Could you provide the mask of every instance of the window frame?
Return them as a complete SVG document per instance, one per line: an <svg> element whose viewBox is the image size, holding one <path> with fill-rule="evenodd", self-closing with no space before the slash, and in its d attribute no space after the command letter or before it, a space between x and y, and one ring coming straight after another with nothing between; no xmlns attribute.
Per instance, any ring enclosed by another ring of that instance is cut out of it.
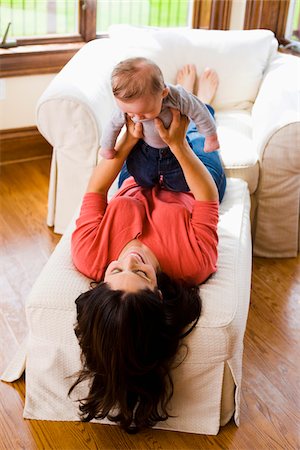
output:
<svg viewBox="0 0 300 450"><path fill-rule="evenodd" d="M90 41L96 37L96 0L79 0L78 6L79 8L79 33L72 35L60 35L53 37L42 36L35 38L31 37L27 38L22 38L17 40L18 46L6 49L0 49L0 78L18 76L51 73L58 73L62 68L86 42Z"/></svg>
<svg viewBox="0 0 300 450"><path fill-rule="evenodd" d="M295 9L297 5L296 4L296 0L290 0L287 17L285 28L285 33L283 38L281 41L281 46L280 51L285 52L289 52L295 55L300 56L300 44L299 40L293 39L291 34L287 34L288 31L289 33L293 31L293 22ZM299 35L299 31L298 29L298 33Z"/></svg>
<svg viewBox="0 0 300 450"><path fill-rule="evenodd" d="M7 49L0 49L0 78L28 75L55 73L59 72L62 68L85 43L96 38L108 37L104 32L96 36L96 22L97 4L96 0L79 0L79 34L70 35L61 35L53 37L42 36L37 38L26 38L18 39L18 46ZM232 0L194 0L192 18L192 28L200 28L203 21L203 12L206 14L210 13L209 26L203 28L214 29L229 29ZM205 9L203 5L205 2Z"/></svg>
<svg viewBox="0 0 300 450"><path fill-rule="evenodd" d="M277 1L263 0L247 0L244 23L244 29L258 29L265 28L273 31L278 41L284 38L290 0L281 0Z"/></svg>
<svg viewBox="0 0 300 450"><path fill-rule="evenodd" d="M263 0L247 0L244 23L244 29L254 29L267 28L274 32L276 38L279 44L279 52L292 54L299 57L300 54L292 49L285 49L285 46L293 42L285 37L286 28L290 4L290 0L279 0L275 1Z"/></svg>
<svg viewBox="0 0 300 450"><path fill-rule="evenodd" d="M215 29L218 30L228 30L230 26L230 22L232 5L232 0L194 0L193 9L192 24L193 28Z"/></svg>

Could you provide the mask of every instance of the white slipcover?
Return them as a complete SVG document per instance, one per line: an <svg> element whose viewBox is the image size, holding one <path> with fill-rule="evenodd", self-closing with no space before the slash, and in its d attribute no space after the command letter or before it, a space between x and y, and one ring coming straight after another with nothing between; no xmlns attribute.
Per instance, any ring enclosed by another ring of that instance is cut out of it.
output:
<svg viewBox="0 0 300 450"><path fill-rule="evenodd" d="M217 434L220 426L226 424L234 414L235 422L239 425L239 416L242 370L243 340L247 317L250 294L251 268L250 197L246 182L238 179L230 179L220 210L220 218L218 227L219 241L218 271L199 288L203 304L201 317L196 328L185 341L188 347L188 355L182 364L173 371L175 390L171 405L171 413L176 416L158 424L157 428L204 434ZM2 376L2 380L13 381L19 377L23 371L26 359L26 397L24 417L29 419L69 421L79 420L77 404L66 396L72 381L69 377L81 368L79 347L73 329L76 318L75 300L79 294L89 289L90 280L78 272L73 265L70 252L70 236L75 224L73 220L35 283L26 303L26 312L30 334ZM80 396L85 395L87 387L83 387L75 392ZM181 348L178 358L185 353L185 348Z"/></svg>

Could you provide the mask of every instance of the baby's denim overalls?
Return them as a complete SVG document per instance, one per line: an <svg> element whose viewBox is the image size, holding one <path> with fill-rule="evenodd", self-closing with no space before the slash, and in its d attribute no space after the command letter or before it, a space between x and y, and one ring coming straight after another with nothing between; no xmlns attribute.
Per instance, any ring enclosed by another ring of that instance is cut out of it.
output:
<svg viewBox="0 0 300 450"><path fill-rule="evenodd" d="M168 147L158 149L150 146L141 139L132 150L122 168L119 178L119 188L124 180L130 176L133 176L138 184L143 187L152 187L157 184L169 190L179 192L186 192L190 190L187 184L181 167L174 155ZM226 185L226 179L218 151L207 153L204 152L204 147L205 137L199 133L194 123L191 121L187 130L186 139L193 151L206 167L212 176L218 189L220 202L224 196ZM213 117L214 117L214 110L210 105L206 105Z"/></svg>

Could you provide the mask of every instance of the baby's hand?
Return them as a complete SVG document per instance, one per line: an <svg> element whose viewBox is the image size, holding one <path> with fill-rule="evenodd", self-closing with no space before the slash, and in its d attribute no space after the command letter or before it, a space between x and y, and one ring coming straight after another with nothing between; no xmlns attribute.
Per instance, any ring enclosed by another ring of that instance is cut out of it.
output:
<svg viewBox="0 0 300 450"><path fill-rule="evenodd" d="M127 131L129 135L136 139L142 139L143 137L143 128L142 123L138 122L133 122L130 117L126 114L126 121Z"/></svg>
<svg viewBox="0 0 300 450"><path fill-rule="evenodd" d="M106 159L114 159L116 154L116 150L113 148L111 149L101 148L99 153L101 157L105 158Z"/></svg>
<svg viewBox="0 0 300 450"><path fill-rule="evenodd" d="M217 134L213 134L215 135L207 136L205 139L204 151L208 153L219 149L220 146L219 143Z"/></svg>

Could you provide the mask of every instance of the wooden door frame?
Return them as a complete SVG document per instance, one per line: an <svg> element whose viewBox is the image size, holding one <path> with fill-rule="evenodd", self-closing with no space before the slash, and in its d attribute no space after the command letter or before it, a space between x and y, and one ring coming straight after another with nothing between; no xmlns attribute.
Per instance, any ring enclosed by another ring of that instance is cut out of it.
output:
<svg viewBox="0 0 300 450"><path fill-rule="evenodd" d="M276 37L281 44L284 40L286 23L289 9L290 0L247 0L245 14L244 25L244 29L268 29L274 32Z"/></svg>
<svg viewBox="0 0 300 450"><path fill-rule="evenodd" d="M232 0L194 0L193 6L193 10L192 27L197 29L201 28L208 29L224 30L228 30L230 26L230 22L232 5Z"/></svg>

